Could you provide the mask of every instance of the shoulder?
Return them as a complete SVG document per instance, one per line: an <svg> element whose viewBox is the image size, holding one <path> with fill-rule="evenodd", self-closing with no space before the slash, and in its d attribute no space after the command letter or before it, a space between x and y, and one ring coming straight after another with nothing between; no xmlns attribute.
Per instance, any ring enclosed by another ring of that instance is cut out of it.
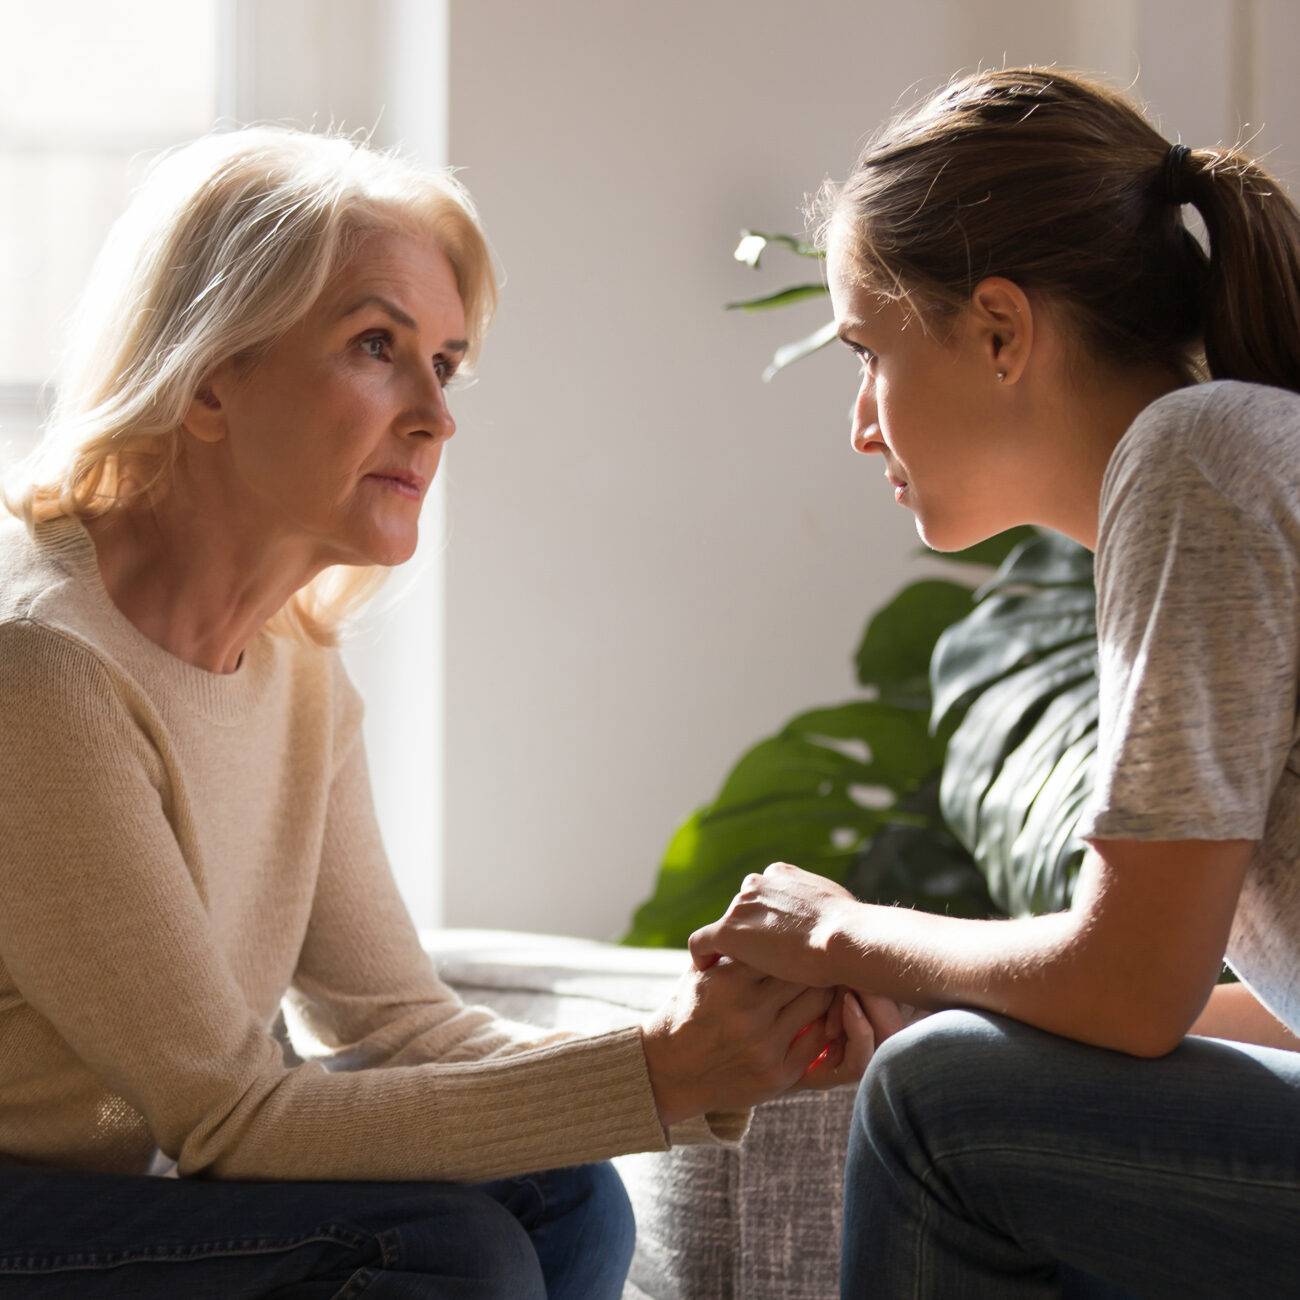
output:
<svg viewBox="0 0 1300 1300"><path fill-rule="evenodd" d="M45 590L65 576L52 568L49 561L22 519L0 512L0 620L25 617Z"/></svg>
<svg viewBox="0 0 1300 1300"><path fill-rule="evenodd" d="M1264 524L1300 534L1300 394L1276 387L1236 381L1216 381L1176 390L1155 401L1140 413L1115 449L1101 489L1103 514L1127 497L1139 497L1148 508L1161 501L1190 503L1197 495L1212 494Z"/></svg>
<svg viewBox="0 0 1300 1300"><path fill-rule="evenodd" d="M0 618L0 712L5 717L6 750L22 749L22 736L29 736L43 748L55 751L64 743L101 748L106 742L115 753L126 740L134 747L137 730L112 668L91 646L62 630L25 617Z"/></svg>
<svg viewBox="0 0 1300 1300"><path fill-rule="evenodd" d="M35 618L19 614L0 617L0 661L5 669L0 680L7 689L26 679L35 680L49 678L61 681L71 690L79 683L101 685L110 682L111 673L102 656L84 641L62 629L50 626Z"/></svg>
<svg viewBox="0 0 1300 1300"><path fill-rule="evenodd" d="M112 621L107 618L91 577L97 578L93 546L80 521L64 515L43 521L30 530L23 519L0 515L0 621L24 621L66 634L68 640L102 651L105 658L111 658Z"/></svg>

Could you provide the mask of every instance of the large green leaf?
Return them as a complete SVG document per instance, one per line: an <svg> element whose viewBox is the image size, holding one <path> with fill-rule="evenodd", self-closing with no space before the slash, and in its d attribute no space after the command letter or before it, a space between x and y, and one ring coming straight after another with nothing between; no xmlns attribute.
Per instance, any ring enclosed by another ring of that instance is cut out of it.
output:
<svg viewBox="0 0 1300 1300"><path fill-rule="evenodd" d="M1031 534L1005 556L996 573L976 594L976 599L981 600L988 595L1013 588L1070 587L1093 587L1093 556L1083 547L1058 534L1028 530Z"/></svg>
<svg viewBox="0 0 1300 1300"><path fill-rule="evenodd" d="M721 914L747 874L783 859L841 881L864 845L883 823L899 789L911 789L920 779L915 773L936 771L938 759L922 715L871 701L854 701L840 707L807 713L747 752L729 774L716 801L697 811L675 834L663 859L652 897L638 910L626 942L649 946L681 946L694 929Z"/></svg>
<svg viewBox="0 0 1300 1300"><path fill-rule="evenodd" d="M954 834L979 858L980 816L986 794L1018 745L1023 742L1056 694L1087 679L1093 671L1094 646L1088 643L1067 645L997 681L976 698L949 740L940 797L944 817Z"/></svg>
<svg viewBox="0 0 1300 1300"><path fill-rule="evenodd" d="M977 605L969 617L945 631L937 643L930 668L934 726L943 726L952 711L961 709L976 695L987 690L1008 674L1063 646L1095 641L1095 598L1090 588L1053 588L1026 594L996 592Z"/></svg>
<svg viewBox="0 0 1300 1300"><path fill-rule="evenodd" d="M954 727L946 755L939 802L946 822L983 870L995 905L1012 916L1068 907L1084 848L1073 833L1091 787L1098 709L1094 595L1091 554L1061 536L1043 534L1019 544L977 596L975 610L941 635L931 665L934 724Z"/></svg>
<svg viewBox="0 0 1300 1300"><path fill-rule="evenodd" d="M650 945L682 945L693 930L721 914L747 874L783 859L845 883L866 900L943 910L958 915L988 915L994 908L971 853L944 827L937 798L947 736L931 729L928 663L943 631L972 612L972 589L949 580L925 579L903 589L868 622L855 655L856 674L868 697L799 714L777 733L758 742L735 763L713 802L697 810L678 830L665 853L651 898L638 910L626 942ZM1003 555L1017 542L1011 536L1003 541Z"/></svg>
<svg viewBox="0 0 1300 1300"><path fill-rule="evenodd" d="M879 698L907 707L926 709L930 697L929 662L942 632L968 615L972 607L971 588L942 579L926 579L911 584L869 620L854 656L858 683L876 690Z"/></svg>
<svg viewBox="0 0 1300 1300"><path fill-rule="evenodd" d="M1097 735L1095 727L1079 737L1058 759L1037 797L1002 875L1006 884L998 890L1006 900L1007 910L1015 914L1036 914L1057 911L1069 906L1085 847L1074 832L1092 788Z"/></svg>
<svg viewBox="0 0 1300 1300"><path fill-rule="evenodd" d="M899 801L890 823L880 827L854 863L844 883L858 898L878 900L950 915L981 918L998 912L983 877L972 857L943 825L938 804L938 776ZM917 825L903 824L903 815L915 816Z"/></svg>
<svg viewBox="0 0 1300 1300"><path fill-rule="evenodd" d="M1008 754L985 796L980 812L976 857L991 864L1009 864L1031 809L1061 757L1082 737L1094 731L1099 717L1096 672L1088 671L1076 683L1049 700L1037 720L1017 746ZM993 886L1004 901L1009 897L1009 887Z"/></svg>

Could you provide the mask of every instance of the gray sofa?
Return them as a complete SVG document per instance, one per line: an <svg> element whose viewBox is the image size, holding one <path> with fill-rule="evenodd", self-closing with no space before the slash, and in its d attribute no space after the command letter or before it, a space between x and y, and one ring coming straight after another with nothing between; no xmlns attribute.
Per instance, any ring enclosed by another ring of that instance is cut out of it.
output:
<svg viewBox="0 0 1300 1300"><path fill-rule="evenodd" d="M841 1174L855 1089L800 1093L759 1108L740 1148L684 1147L665 1154L628 1155L615 1161L628 1188L637 1217L638 1243L624 1300L825 1300L838 1294L838 1246L841 1223ZM662 1001L687 962L685 952L626 948L585 940L489 931L425 931L421 937L445 979L468 1001L489 1005L515 1020L592 1032L634 1022Z"/></svg>

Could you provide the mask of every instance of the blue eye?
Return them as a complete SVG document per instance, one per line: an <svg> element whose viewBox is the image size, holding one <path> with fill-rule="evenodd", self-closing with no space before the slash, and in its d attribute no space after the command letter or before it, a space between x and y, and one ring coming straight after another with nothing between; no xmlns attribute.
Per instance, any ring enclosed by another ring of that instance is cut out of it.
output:
<svg viewBox="0 0 1300 1300"><path fill-rule="evenodd" d="M391 346L391 335L386 331L379 331L364 335L359 341L359 346L374 359L379 360L387 359L388 350Z"/></svg>

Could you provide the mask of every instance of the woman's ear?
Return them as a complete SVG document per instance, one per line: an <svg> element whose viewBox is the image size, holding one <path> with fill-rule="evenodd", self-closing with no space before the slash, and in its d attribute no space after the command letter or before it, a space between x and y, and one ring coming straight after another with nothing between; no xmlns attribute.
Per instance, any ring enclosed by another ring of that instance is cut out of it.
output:
<svg viewBox="0 0 1300 1300"><path fill-rule="evenodd" d="M220 380L215 372L201 382L182 421L184 429L198 440L210 444L222 441L227 434L226 414L217 391Z"/></svg>
<svg viewBox="0 0 1300 1300"><path fill-rule="evenodd" d="M1005 277L987 277L976 286L971 299L971 321L980 358L987 363L991 378L1000 385L1014 384L1023 373L1032 349L1034 333L1034 314L1029 298L1019 286Z"/></svg>

